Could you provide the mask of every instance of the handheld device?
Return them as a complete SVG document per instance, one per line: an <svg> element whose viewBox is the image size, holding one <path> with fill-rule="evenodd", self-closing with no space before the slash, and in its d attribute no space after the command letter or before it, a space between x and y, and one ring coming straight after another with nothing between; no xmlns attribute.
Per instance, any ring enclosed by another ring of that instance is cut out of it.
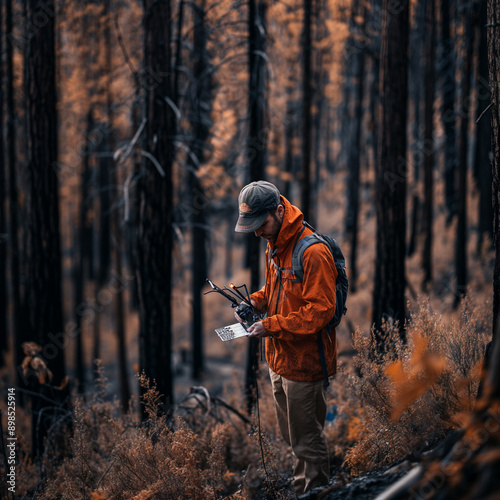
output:
<svg viewBox="0 0 500 500"><path fill-rule="evenodd" d="M238 323L217 329L216 332L223 341L230 340L249 334L246 331L252 324L261 319L261 315L257 311L252 305L249 296L248 290L245 284L237 286L232 283L228 287L220 288L208 278L206 280L213 289L203 293L206 294L214 292L218 293L230 301L232 308L236 308L236 312L244 321L244 323ZM245 295L239 290L244 288Z"/></svg>

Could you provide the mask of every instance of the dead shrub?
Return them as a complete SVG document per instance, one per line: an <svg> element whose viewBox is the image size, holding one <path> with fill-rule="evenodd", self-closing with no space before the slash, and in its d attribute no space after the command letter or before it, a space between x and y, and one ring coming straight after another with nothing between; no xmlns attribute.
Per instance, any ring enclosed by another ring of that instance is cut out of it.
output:
<svg viewBox="0 0 500 500"><path fill-rule="evenodd" d="M407 339L406 343L401 340L397 326L389 323L384 325L382 335L388 348L384 354L377 354L373 335L367 335L357 330L354 335L353 342L356 352L353 371L344 367L334 383L339 399L338 415L329 432L332 439L339 438L333 450L337 456L342 456L351 472L357 474L395 461L443 437L452 428L458 426L460 413L472 409L477 393L481 361L488 338L486 334L488 321L488 309L473 308L465 301L459 318L446 323L441 316L431 311L428 302L423 301L406 324Z"/></svg>
<svg viewBox="0 0 500 500"><path fill-rule="evenodd" d="M53 499L73 498L162 499L253 498L263 489L273 494L268 498L287 498L281 491L286 490L287 480L281 472L281 450L272 429L261 432L259 441L255 416L251 419L246 418L240 408L211 397L204 388L192 388L191 393L176 406L173 416L162 413L161 398L155 385L144 376L139 378L144 390L143 403L149 418L143 423L139 422L137 401L133 401L130 414L121 415L118 402L105 401L106 381L101 372L95 397L87 404L77 399L74 408L74 425L72 434L67 436L71 452L59 463L48 463L44 471L44 488L40 498ZM265 428L269 413L266 409L261 417L261 427ZM265 394L260 406L266 408L269 396ZM261 462L260 442L264 450L265 465Z"/></svg>

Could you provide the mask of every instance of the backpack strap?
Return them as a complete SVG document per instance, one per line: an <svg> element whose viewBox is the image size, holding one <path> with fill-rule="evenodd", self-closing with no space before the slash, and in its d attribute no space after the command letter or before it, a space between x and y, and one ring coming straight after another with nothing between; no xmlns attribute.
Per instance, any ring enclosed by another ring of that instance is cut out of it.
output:
<svg viewBox="0 0 500 500"><path fill-rule="evenodd" d="M306 236L297 243L294 247L292 258L292 268L295 278L290 281L295 282L302 282L304 274L303 265L303 255L306 249L314 244L318 243L322 243L327 244L322 237L315 233Z"/></svg>
<svg viewBox="0 0 500 500"><path fill-rule="evenodd" d="M291 280L293 282L302 282L304 274L303 265L303 255L306 249L317 243L323 243L329 246L327 242L320 235L316 233L314 228L304 221L303 222L304 226L301 231L295 242L292 257L292 270L296 278ZM326 389L329 385L329 380L324 348L321 331L317 333L317 341L320 363L324 379L323 386ZM298 241L306 226L314 232ZM330 323L326 327L329 335L331 330L331 325Z"/></svg>

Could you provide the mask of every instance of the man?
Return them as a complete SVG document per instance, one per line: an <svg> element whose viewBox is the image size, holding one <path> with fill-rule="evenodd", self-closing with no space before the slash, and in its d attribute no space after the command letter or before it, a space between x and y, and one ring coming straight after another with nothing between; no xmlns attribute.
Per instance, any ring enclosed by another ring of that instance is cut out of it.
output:
<svg viewBox="0 0 500 500"><path fill-rule="evenodd" d="M266 252L266 281L264 287L250 296L253 305L260 313L267 313L267 317L249 327L249 337L266 338L265 346L266 358L269 365L277 418L282 438L291 446L294 456L294 487L297 497L315 487L328 484L329 478L329 460L326 439L323 431L326 413L326 391L320 351L323 351L328 377L336 372L336 333L334 329L328 333L326 326L334 315L337 271L329 248L323 244L315 244L306 249L303 256L303 280L296 280L293 272L292 257L294 246L304 237L313 232L303 224L303 213L280 194L275 185L265 181L256 181L244 187L239 194L239 217L235 231L248 233L252 232L268 241ZM243 321L237 314L237 321Z"/></svg>

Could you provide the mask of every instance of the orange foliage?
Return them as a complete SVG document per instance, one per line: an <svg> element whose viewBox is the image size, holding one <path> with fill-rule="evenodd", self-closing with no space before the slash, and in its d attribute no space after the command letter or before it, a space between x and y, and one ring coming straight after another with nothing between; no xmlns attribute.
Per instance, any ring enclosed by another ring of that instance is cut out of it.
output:
<svg viewBox="0 0 500 500"><path fill-rule="evenodd" d="M392 419L397 420L405 409L435 383L446 368L447 364L445 359L435 354L430 353L428 349L428 340L420 335L416 335L414 341L415 346L410 358L405 364L402 360L398 360L386 367L385 372L392 381L395 389L394 405L392 413Z"/></svg>

